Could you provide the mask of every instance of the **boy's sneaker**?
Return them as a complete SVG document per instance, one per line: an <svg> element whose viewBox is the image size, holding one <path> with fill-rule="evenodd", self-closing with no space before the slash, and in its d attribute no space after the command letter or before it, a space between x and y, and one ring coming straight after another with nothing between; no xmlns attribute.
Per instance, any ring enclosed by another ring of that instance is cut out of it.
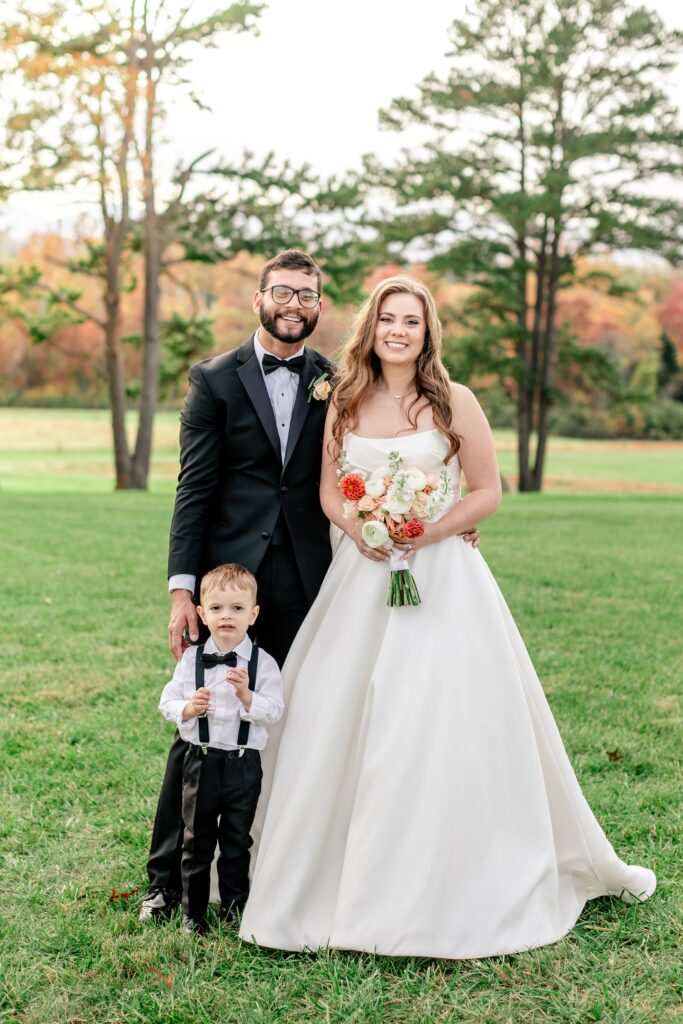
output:
<svg viewBox="0 0 683 1024"><path fill-rule="evenodd" d="M207 929L207 925L205 919L196 919L184 914L182 921L182 927L186 932L198 934L202 935L206 933Z"/></svg>
<svg viewBox="0 0 683 1024"><path fill-rule="evenodd" d="M221 906L220 911L220 920L225 923L232 924L236 923L239 924L244 910L244 905L239 905L233 902L229 907Z"/></svg>
<svg viewBox="0 0 683 1024"><path fill-rule="evenodd" d="M140 923L146 924L156 920L168 920L180 901L180 894L174 891L161 888L151 888L142 903L138 919Z"/></svg>

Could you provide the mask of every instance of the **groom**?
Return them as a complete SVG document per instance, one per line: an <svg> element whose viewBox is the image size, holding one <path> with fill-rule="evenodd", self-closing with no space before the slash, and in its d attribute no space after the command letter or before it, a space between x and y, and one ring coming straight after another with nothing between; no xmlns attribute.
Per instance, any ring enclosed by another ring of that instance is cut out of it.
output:
<svg viewBox="0 0 683 1024"><path fill-rule="evenodd" d="M279 253L263 267L252 303L261 323L254 335L236 350L200 362L189 370L190 387L180 417L180 471L171 528L168 569L172 606L169 627L169 646L177 661L182 654L185 632L193 642L200 638L195 604L202 575L222 563L239 562L256 576L259 596L258 643L282 664L294 638L319 589L331 559L329 524L321 509L318 495L326 401L317 395L327 389L314 386L324 374L331 376L334 364L303 344L316 327L322 308L322 272L306 253L293 249ZM142 922L168 916L179 900L182 838L181 783L186 744L177 735L170 751L157 810L148 864L150 888L139 915Z"/></svg>

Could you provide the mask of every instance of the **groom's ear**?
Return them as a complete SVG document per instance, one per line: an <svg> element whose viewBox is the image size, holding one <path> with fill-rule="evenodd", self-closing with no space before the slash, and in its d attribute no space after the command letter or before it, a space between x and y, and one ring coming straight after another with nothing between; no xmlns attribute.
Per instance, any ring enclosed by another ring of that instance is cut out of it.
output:
<svg viewBox="0 0 683 1024"><path fill-rule="evenodd" d="M261 302L262 298L262 294L260 290L256 290L253 296L252 303L252 309L254 313L258 312Z"/></svg>

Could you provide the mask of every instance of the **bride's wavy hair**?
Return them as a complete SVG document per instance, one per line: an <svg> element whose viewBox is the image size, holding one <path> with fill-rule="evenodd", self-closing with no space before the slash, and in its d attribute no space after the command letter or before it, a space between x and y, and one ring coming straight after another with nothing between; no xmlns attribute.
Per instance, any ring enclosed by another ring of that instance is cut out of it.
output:
<svg viewBox="0 0 683 1024"><path fill-rule="evenodd" d="M407 410L408 419L413 429L417 429L417 410L411 415L414 408L424 398L431 404L435 426L449 439L450 448L446 461L450 461L460 448L460 439L453 428L449 376L441 360L442 330L433 298L427 287L417 280L408 277L398 276L381 281L356 316L349 339L343 348L339 367L333 383L336 414L332 427L333 445L337 454L342 448L344 435L357 426L360 407L368 389L381 375L381 363L374 351L375 335L381 307L387 297L396 293L416 295L420 300L425 313L426 330L423 348L417 360L415 381L416 395Z"/></svg>

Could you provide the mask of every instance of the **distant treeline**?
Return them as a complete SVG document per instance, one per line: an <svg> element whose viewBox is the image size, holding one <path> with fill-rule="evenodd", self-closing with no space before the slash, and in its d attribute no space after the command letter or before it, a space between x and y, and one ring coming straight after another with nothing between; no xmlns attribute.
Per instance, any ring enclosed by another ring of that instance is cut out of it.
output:
<svg viewBox="0 0 683 1024"><path fill-rule="evenodd" d="M563 333L575 341L557 379L551 430L568 436L601 437L683 438L683 274L657 268L620 266L614 261L584 262L583 283L562 290L556 314ZM163 341L161 407L178 408L185 391L187 370L193 361L238 346L256 326L250 303L262 257L243 254L220 265L189 264L178 271L177 285L165 284L161 304L169 311ZM66 324L43 339L33 336L22 322L5 321L0 332L0 404L45 407L108 407L103 334L90 322ZM468 343L460 322L461 313L472 293L472 288L417 265L409 270L427 281L436 296L444 327L444 354L453 376L475 388L495 426L515 426L514 381L469 365ZM131 404L135 404L140 368L140 344L134 329L140 318L141 287L139 283L124 296L123 313L126 364ZM17 263L36 265L56 288L65 275L52 261L54 254L67 252L77 243L51 234L33 238L16 257ZM330 355L341 345L355 307L328 302L313 344ZM400 269L392 265L377 269L366 284ZM595 351L603 355L593 368L581 365L584 352L595 362ZM79 301L97 303L96 284L90 297L86 291ZM577 390L575 376L580 367L583 387ZM189 293L200 308L189 309Z"/></svg>

